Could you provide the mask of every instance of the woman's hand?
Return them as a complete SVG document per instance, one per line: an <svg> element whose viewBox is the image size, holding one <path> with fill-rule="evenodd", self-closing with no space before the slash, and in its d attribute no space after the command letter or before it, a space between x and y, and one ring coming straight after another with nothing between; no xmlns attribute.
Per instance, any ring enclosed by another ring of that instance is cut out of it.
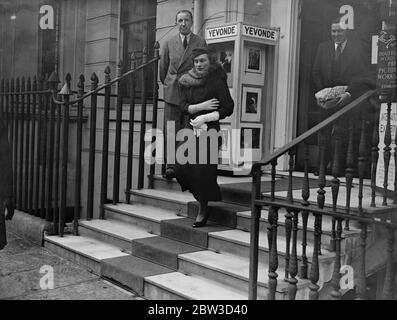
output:
<svg viewBox="0 0 397 320"><path fill-rule="evenodd" d="M215 98L208 100L201 103L200 106L200 111L215 110L219 107L219 100Z"/></svg>
<svg viewBox="0 0 397 320"><path fill-rule="evenodd" d="M198 128L202 126L206 121L206 119L204 115L199 115L201 116L198 116L193 120L190 121L190 123L194 128Z"/></svg>

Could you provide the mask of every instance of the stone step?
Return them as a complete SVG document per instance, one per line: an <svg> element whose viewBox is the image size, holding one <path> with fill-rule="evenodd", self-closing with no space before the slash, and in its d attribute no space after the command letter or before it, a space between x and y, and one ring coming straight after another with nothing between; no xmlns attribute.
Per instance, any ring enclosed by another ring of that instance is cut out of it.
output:
<svg viewBox="0 0 397 320"><path fill-rule="evenodd" d="M208 205L209 220L219 225L226 226L232 228L236 228L237 224L237 213L242 211L246 211L250 209L249 207L223 202L209 202ZM194 219L195 219L199 211L199 202L192 202L188 204L188 217Z"/></svg>
<svg viewBox="0 0 397 320"><path fill-rule="evenodd" d="M44 245L47 249L64 258L87 268L96 274L100 275L100 265L102 260L117 257L127 256L127 253L122 252L120 248L114 246L95 239L82 236L65 235L64 237L54 236L44 236Z"/></svg>
<svg viewBox="0 0 397 320"><path fill-rule="evenodd" d="M208 236L209 232L214 232L218 231L231 230L230 228L218 225L212 222L207 222L206 226L198 228L193 228L192 225L194 221L193 219L185 218L186 219L181 219L162 221L161 226L161 235L170 239L183 242L194 246L202 248L207 249L208 245Z"/></svg>
<svg viewBox="0 0 397 320"><path fill-rule="evenodd" d="M140 239L132 241L132 247L131 251L134 256L147 260L174 270L178 270L178 255L185 253L195 252L203 249L185 243L162 237L150 237L152 238Z"/></svg>
<svg viewBox="0 0 397 320"><path fill-rule="evenodd" d="M153 300L178 300L182 299L195 300L247 300L248 296L244 294L240 291L234 290L229 286L225 286L219 283L206 279L190 275L185 275L179 272L175 272L147 277L145 279L145 298Z"/></svg>
<svg viewBox="0 0 397 320"><path fill-rule="evenodd" d="M216 253L209 250L179 255L179 271L183 273L191 274L222 283L222 284L230 286L237 290L241 290L248 295L249 279L249 260L237 256L220 253ZM268 265L264 263L260 262L258 268L258 299L266 300L268 293ZM307 299L308 295L308 286L311 281L299 279L296 299L300 300ZM276 297L277 300L282 300L287 298L287 290L288 284L282 280L278 282Z"/></svg>
<svg viewBox="0 0 397 320"><path fill-rule="evenodd" d="M95 220L85 221L83 220L79 221L79 233L84 236L96 239L110 244L114 246L118 247L127 252L131 252L131 246L132 240L151 237L155 237L156 235L150 233L144 229L138 226L134 225L127 224L116 220L109 219L105 220Z"/></svg>
<svg viewBox="0 0 397 320"><path fill-rule="evenodd" d="M139 190L130 190L131 198L131 203L138 204L136 203L152 206L155 204L157 208L158 207L175 212L178 216L187 216L188 206L188 202L194 202L195 200L193 196L190 193L186 192L185 193L181 192L165 190L147 189L143 189Z"/></svg>
<svg viewBox="0 0 397 320"><path fill-rule="evenodd" d="M109 219L116 220L125 223L141 227L147 231L152 234L160 235L160 222L173 219L182 219L183 217L177 215L175 212L158 207L151 206L140 204L125 204L121 203L116 205L105 205L106 217Z"/></svg>
<svg viewBox="0 0 397 320"><path fill-rule="evenodd" d="M216 252L232 254L244 258L248 259L250 252L250 234L251 233L236 229L209 233L208 245L208 249ZM267 234L266 232L260 232L259 237L259 260L268 263L269 259L269 252ZM286 241L285 237L281 235L277 235L277 246L279 267L283 270L285 263ZM319 260L321 267L327 274L328 268L332 267L333 261L335 254L326 249L322 248L322 255L319 256ZM306 250L309 264L310 264L313 250L312 244L308 243ZM297 251L298 259L301 260L302 245L298 243Z"/></svg>
<svg viewBox="0 0 397 320"><path fill-rule="evenodd" d="M145 277L174 272L173 270L167 268L154 263L131 255L119 257L116 258L106 259L101 261L101 276L114 282L123 287L125 287L135 292L141 296L145 296L144 287Z"/></svg>

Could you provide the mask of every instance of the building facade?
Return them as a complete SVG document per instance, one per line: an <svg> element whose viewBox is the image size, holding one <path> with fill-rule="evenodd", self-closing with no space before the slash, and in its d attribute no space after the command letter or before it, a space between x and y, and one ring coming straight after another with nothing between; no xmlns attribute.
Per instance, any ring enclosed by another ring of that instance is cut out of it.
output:
<svg viewBox="0 0 397 320"><path fill-rule="evenodd" d="M342 17L351 30L351 37L361 42L368 67L372 68L375 74L376 65L372 64L373 52L373 39L382 28L382 6L388 1L378 0L337 0L333 1L317 0L225 0L219 1L197 0L169 0L165 1L145 0L105 0L29 1L25 0L11 1L1 0L0 45L0 78L15 78L24 76L47 75L56 70L62 82L68 72L71 76L71 86L75 89L80 73L88 80L94 72L99 76L99 83L103 83L105 67L110 66L111 78L115 78L118 63L122 61L122 73L130 69L132 58L139 59L146 47L150 58L154 53L154 45L157 40L161 47L166 39L176 33L175 14L182 9L192 10L194 17L194 32L208 39L207 28L239 24L277 31L277 40L274 44L256 42L248 38L241 42L248 48L235 53L235 66L243 66L237 77L238 81L230 88L236 104L235 114L224 124L236 128L252 128L254 135L252 145L256 150L254 161L258 160L284 145L319 122L319 109L315 103L312 70L313 61L319 44L330 39L330 25L333 18ZM263 65L257 70L249 68L248 56L255 50L259 52ZM315 168L318 150L317 143L314 138L309 147L310 165ZM262 102L255 112L246 112L247 101L253 97ZM297 153L296 168L303 167L302 152ZM162 91L160 86L159 119L162 119ZM102 118L99 111L97 130L100 139ZM83 164L87 157L87 144L83 142ZM287 169L287 164L282 161L278 163L278 169ZM88 134L90 125L88 121L84 126L85 138ZM114 122L115 113L112 109L109 121ZM222 44L216 47L216 40L214 46L222 52ZM91 85L86 80L86 90Z"/></svg>

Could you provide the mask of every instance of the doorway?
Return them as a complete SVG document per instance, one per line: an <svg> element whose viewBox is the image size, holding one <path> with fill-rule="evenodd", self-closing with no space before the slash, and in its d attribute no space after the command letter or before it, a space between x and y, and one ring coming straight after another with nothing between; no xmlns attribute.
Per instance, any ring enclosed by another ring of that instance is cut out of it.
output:
<svg viewBox="0 0 397 320"><path fill-rule="evenodd" d="M375 77L375 66L371 64L371 56L372 36L378 34L381 29L380 4L378 0L302 0L300 50L298 112L297 137L320 122L320 110L315 101L314 96L315 92L312 76L312 69L318 46L322 42L331 40L331 35L330 28L332 20L345 14L340 14L340 9L352 9L354 29L350 31L349 37L359 42L362 48L363 52L368 68L372 71ZM309 148L309 170L313 171L317 169L317 157L318 153L317 136L313 136L308 142ZM303 170L304 158L303 145L297 151L296 170Z"/></svg>

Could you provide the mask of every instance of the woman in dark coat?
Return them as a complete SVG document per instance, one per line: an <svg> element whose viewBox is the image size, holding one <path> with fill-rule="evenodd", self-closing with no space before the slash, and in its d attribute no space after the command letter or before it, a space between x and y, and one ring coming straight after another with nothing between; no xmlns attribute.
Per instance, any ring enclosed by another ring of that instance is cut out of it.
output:
<svg viewBox="0 0 397 320"><path fill-rule="evenodd" d="M220 189L217 183L217 165L219 145L219 137L218 133L220 129L219 120L231 115L233 113L234 103L230 95L229 89L227 85L227 77L220 64L214 62L207 48L197 48L193 50L194 68L184 75L179 79L185 103L181 106L182 110L190 118L185 128L193 131L194 136L193 141L189 140L185 143L195 142L192 148L188 148L188 152L196 149L196 153L194 157L189 157L194 161L183 164L178 164L178 158L175 168L175 173L177 180L181 186L182 191L189 190L200 204L199 212L193 227L200 227L205 225L208 218L208 210L207 212L208 201L222 201ZM216 139L214 145L209 141ZM213 138L207 139L208 136Z"/></svg>
<svg viewBox="0 0 397 320"><path fill-rule="evenodd" d="M0 250L4 248L7 243L6 238L6 225L5 220L11 220L13 216L14 212L13 191L13 180L11 160L11 155L10 148L8 140L7 128L4 122L0 117ZM7 208L7 214L5 217L5 211Z"/></svg>

